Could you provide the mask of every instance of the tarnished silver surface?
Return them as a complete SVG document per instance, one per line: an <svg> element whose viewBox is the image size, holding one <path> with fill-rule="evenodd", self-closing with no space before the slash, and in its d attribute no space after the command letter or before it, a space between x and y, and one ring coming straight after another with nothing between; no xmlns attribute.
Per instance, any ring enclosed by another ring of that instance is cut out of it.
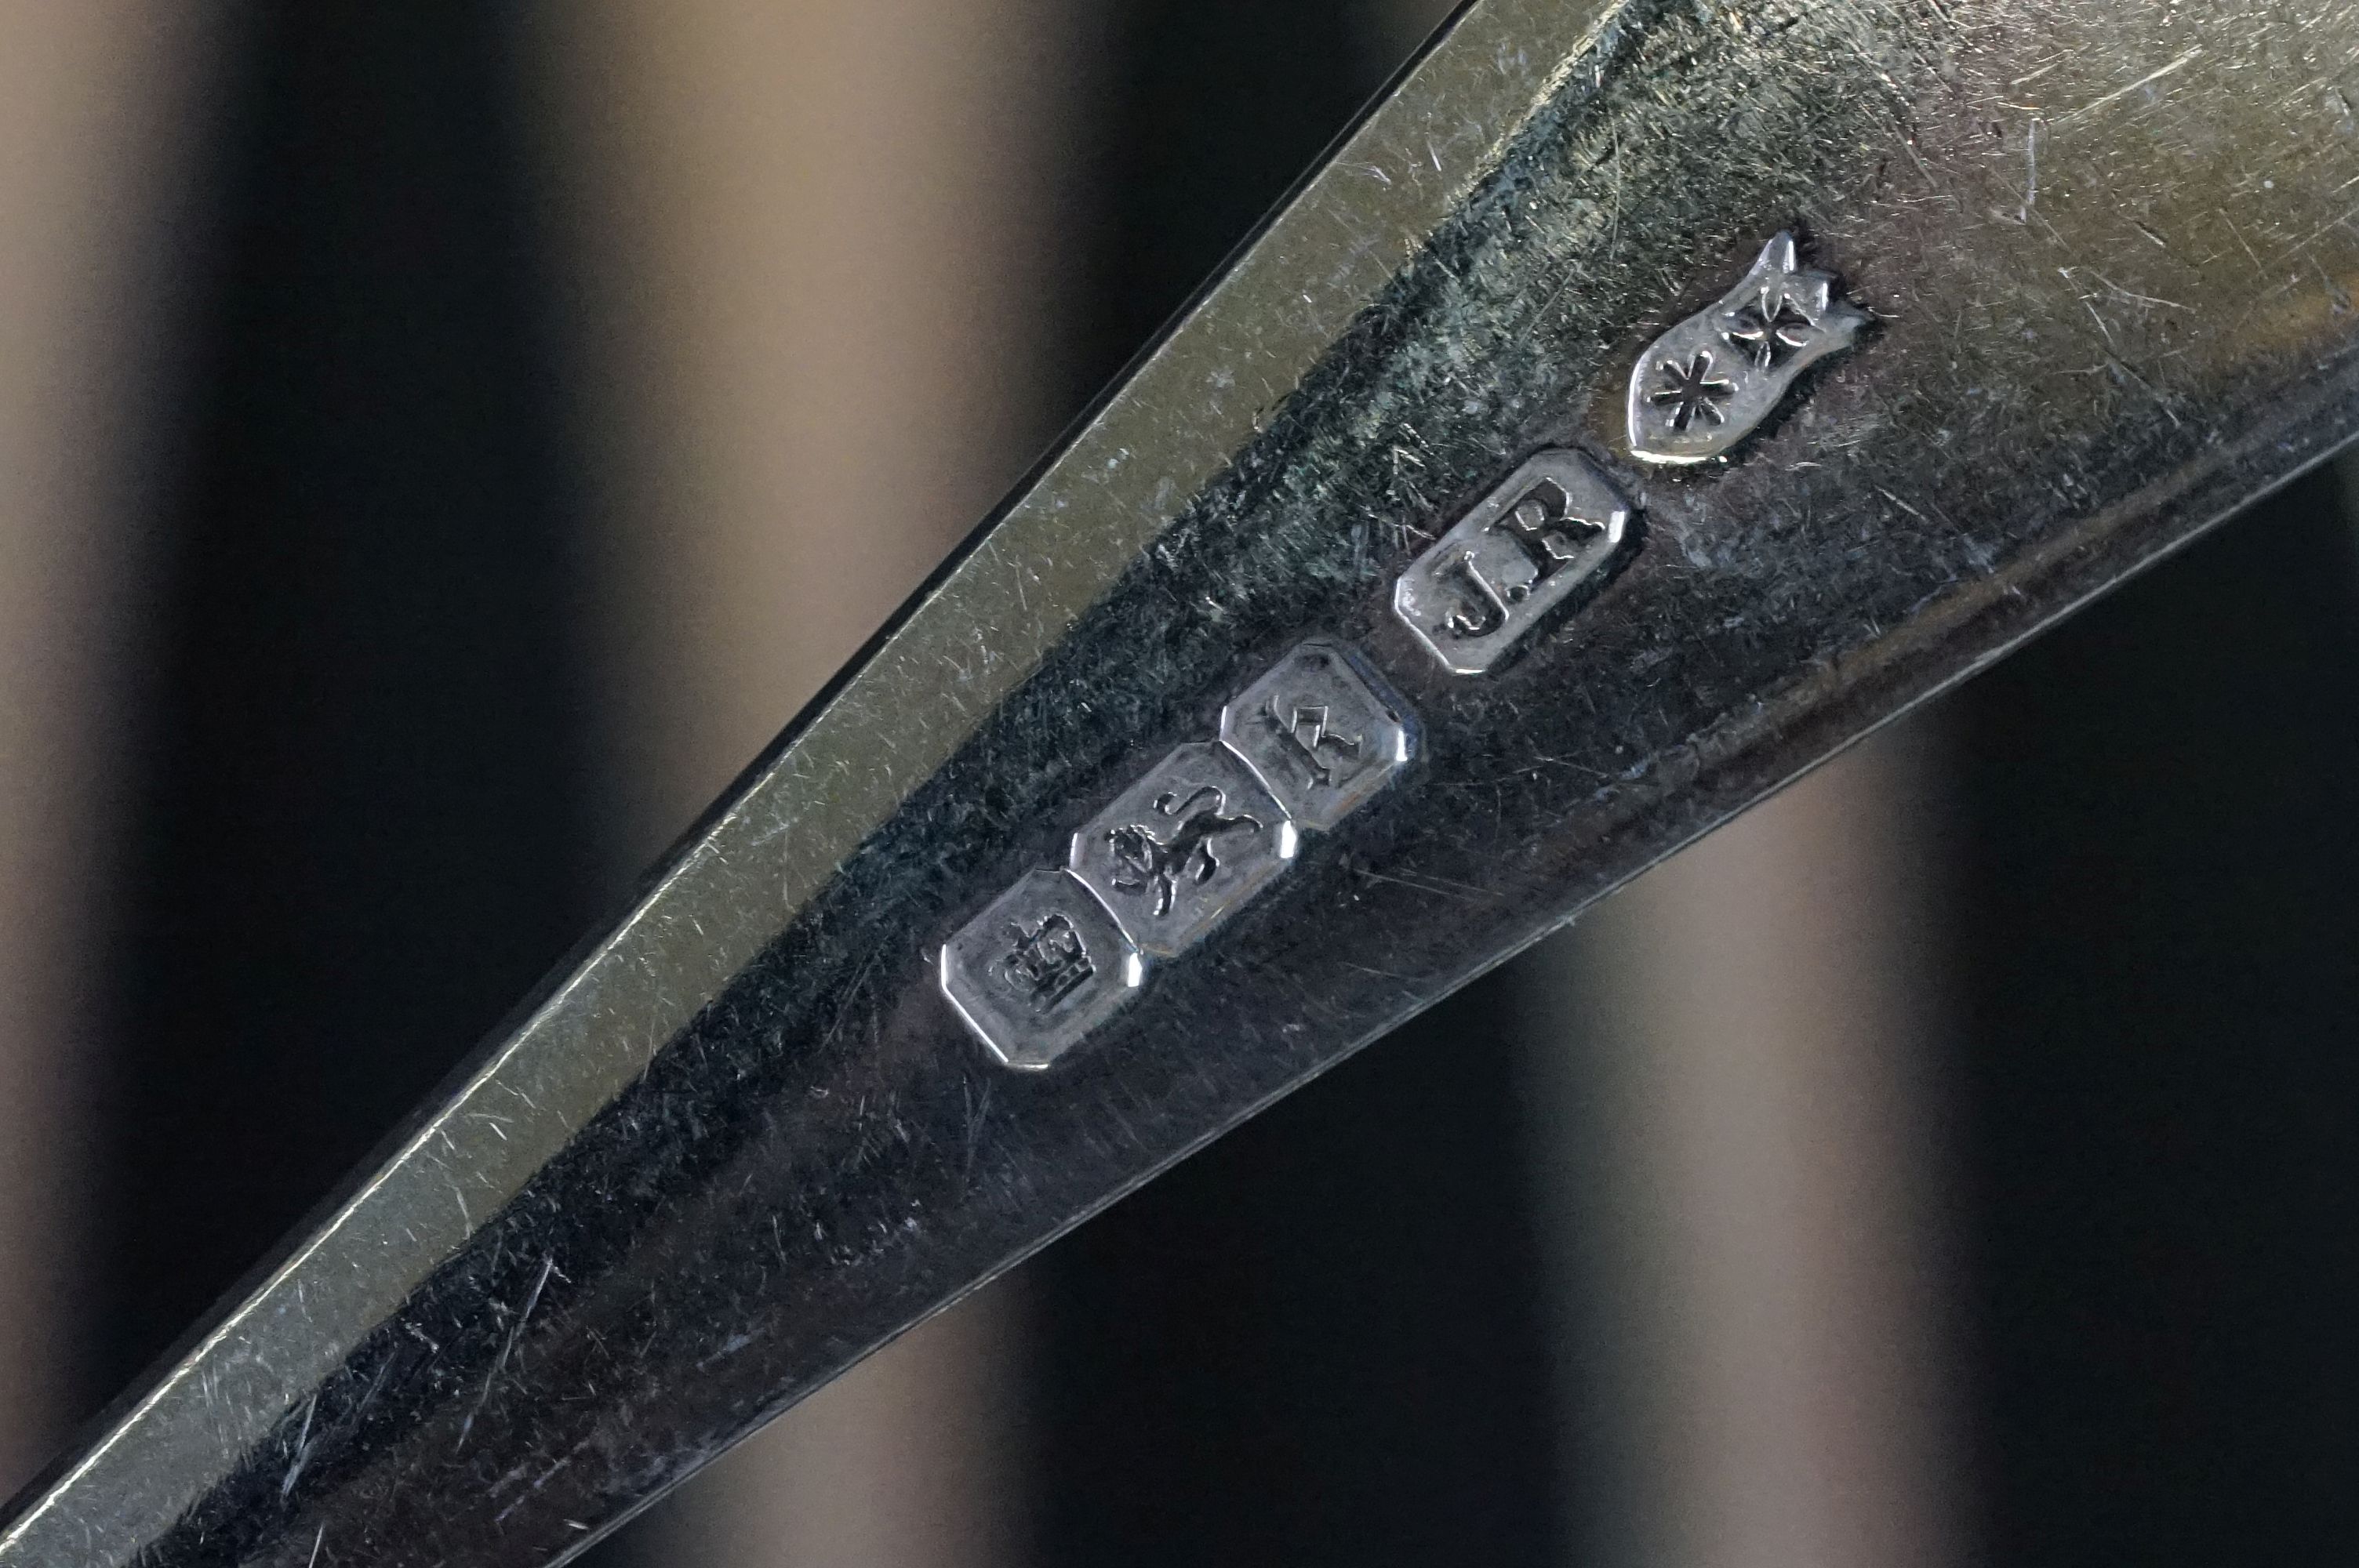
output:
<svg viewBox="0 0 2359 1568"><path fill-rule="evenodd" d="M2350 5L2121 6L2083 0L1708 1L1483 0L1165 341L697 830L629 917L587 947L342 1202L0 1524L0 1564L491 1565L558 1561L849 1362L1908 704L1958 678L2347 438L2359 416L2357 16ZM1423 742L1409 766L1045 1074L1010 1074L975 1044L940 989L936 949L1002 891L1061 860L1065 838L1305 637L1355 643L1419 715ZM1398 575L1534 452L1584 451L1633 508L1631 547L1478 679L1450 673L1390 610ZM1828 359L1722 459L1663 468L1631 449L1625 392L1648 344L1718 299L1781 229L1878 322L1858 351Z"/></svg>
<svg viewBox="0 0 2359 1568"><path fill-rule="evenodd" d="M1106 903L1143 951L1173 958L1198 943L1292 865L1300 843L1298 826L1234 751L1214 741L1178 746L1072 837L1069 869Z"/></svg>
<svg viewBox="0 0 2359 1568"><path fill-rule="evenodd" d="M1295 648L1222 710L1221 740L1244 758L1298 826L1319 832L1331 829L1379 792L1408 763L1415 751L1415 725L1404 701L1362 664L1358 655L1345 644L1321 639Z"/></svg>
<svg viewBox="0 0 2359 1568"><path fill-rule="evenodd" d="M1577 451L1539 452L1519 467L1409 566L1394 587L1393 604L1400 618L1444 668L1463 676L1486 673L1545 622L1557 607L1612 562L1628 530L1630 509L1604 477Z"/></svg>
<svg viewBox="0 0 2359 1568"><path fill-rule="evenodd" d="M1720 455L1733 448L1769 416L1803 372L1826 356L1848 348L1870 317L1835 295L1833 276L1800 266L1794 237L1782 232L1769 241L1746 274L1721 299L1672 327L1638 356L1625 395L1628 438L1633 456L1653 462L1693 464Z"/></svg>
<svg viewBox="0 0 2359 1568"><path fill-rule="evenodd" d="M1145 981L1144 957L1108 910L1077 879L1063 871L1033 871L942 946L940 968L943 991L978 1039L1009 1067L1044 1069L1114 1014Z"/></svg>

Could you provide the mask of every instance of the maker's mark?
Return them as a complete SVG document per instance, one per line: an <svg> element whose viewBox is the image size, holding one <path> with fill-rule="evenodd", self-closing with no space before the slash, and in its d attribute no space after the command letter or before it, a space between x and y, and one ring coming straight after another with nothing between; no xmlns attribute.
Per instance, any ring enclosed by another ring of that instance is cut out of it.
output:
<svg viewBox="0 0 2359 1568"><path fill-rule="evenodd" d="M1696 463L1725 452L1759 425L1799 375L1818 360L1849 347L1868 316L1833 295L1835 278L1824 272L1799 269L1794 238L1783 232L1770 241L1742 280L1711 307L1678 323L1652 342L1633 369L1625 405L1633 455L1661 463Z"/></svg>
<svg viewBox="0 0 2359 1568"><path fill-rule="evenodd" d="M1558 449L1537 453L1469 511L1404 572L1395 584L1395 612L1447 669L1462 676L1488 672L1578 588L1607 566L1622 544L1630 517L1629 508L1593 465L1575 450Z"/></svg>

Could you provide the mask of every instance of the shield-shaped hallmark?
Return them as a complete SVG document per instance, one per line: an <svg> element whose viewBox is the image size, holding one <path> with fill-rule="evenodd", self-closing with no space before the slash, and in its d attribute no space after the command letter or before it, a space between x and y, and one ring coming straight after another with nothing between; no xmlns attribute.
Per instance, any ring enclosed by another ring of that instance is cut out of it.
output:
<svg viewBox="0 0 2359 1568"><path fill-rule="evenodd" d="M1723 454L1758 426L1799 375L1816 361L1848 347L1869 316L1833 296L1834 277L1824 272L1799 269L1796 243L1789 232L1780 232L1768 243L1744 278L1712 306L1673 326L1650 345L1634 366L1626 400L1630 449L1637 458L1661 463L1694 463Z"/></svg>

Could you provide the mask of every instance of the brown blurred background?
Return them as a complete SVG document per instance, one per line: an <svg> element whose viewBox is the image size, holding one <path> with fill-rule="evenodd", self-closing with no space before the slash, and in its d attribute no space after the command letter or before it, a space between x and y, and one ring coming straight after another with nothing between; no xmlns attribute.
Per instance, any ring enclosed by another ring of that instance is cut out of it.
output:
<svg viewBox="0 0 2359 1568"><path fill-rule="evenodd" d="M0 1487L24 1478L281 1234L590 923L1023 470L1441 18L1434 0L515 0L495 5L24 0L0 16ZM2359 1542L2358 854L2345 798L2359 767L2359 568L2345 496L2333 474L2303 482L1962 694L1881 735L809 1401L600 1551L617 1565L1551 1563L1805 1568L1954 1563L2313 1561Z"/></svg>

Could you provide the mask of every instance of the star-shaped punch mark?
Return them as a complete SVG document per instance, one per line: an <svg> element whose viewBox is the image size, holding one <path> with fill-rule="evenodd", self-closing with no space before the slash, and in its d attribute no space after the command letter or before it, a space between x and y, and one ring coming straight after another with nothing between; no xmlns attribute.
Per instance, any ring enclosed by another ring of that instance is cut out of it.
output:
<svg viewBox="0 0 2359 1568"><path fill-rule="evenodd" d="M1784 289L1770 285L1728 317L1721 337L1734 349L1746 357L1756 370L1767 372L1777 368L1794 352L1807 346L1817 329L1817 318L1804 312Z"/></svg>
<svg viewBox="0 0 2359 1568"><path fill-rule="evenodd" d="M1870 317L1841 297L1832 274L1803 267L1793 235L1780 232L1765 244L1752 266L1721 297L1661 332L1632 366L1625 407L1631 455L1644 461L1669 464L1699 463L1721 457L1757 429L1811 364L1850 347Z"/></svg>
<svg viewBox="0 0 2359 1568"><path fill-rule="evenodd" d="M1662 361L1658 367L1662 384L1649 395L1648 401L1658 409L1667 410L1666 418L1671 429L1685 432L1701 418L1717 426L1726 418L1721 406L1734 394L1734 383L1712 374L1713 359L1709 351L1699 351L1684 365L1675 361Z"/></svg>

